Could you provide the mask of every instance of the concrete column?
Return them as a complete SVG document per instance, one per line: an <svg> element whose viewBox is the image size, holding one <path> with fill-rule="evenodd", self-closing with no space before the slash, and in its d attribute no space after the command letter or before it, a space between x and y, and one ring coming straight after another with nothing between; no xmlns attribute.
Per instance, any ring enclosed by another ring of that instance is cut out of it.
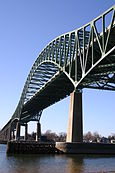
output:
<svg viewBox="0 0 115 173"><path fill-rule="evenodd" d="M15 138L15 130L13 128L13 141Z"/></svg>
<svg viewBox="0 0 115 173"><path fill-rule="evenodd" d="M6 140L6 131L4 131L4 140Z"/></svg>
<svg viewBox="0 0 115 173"><path fill-rule="evenodd" d="M66 142L83 142L83 134L82 119L82 93L80 92L75 92L71 93L70 97L70 101L69 116L68 129L67 133L67 137Z"/></svg>
<svg viewBox="0 0 115 173"><path fill-rule="evenodd" d="M20 140L20 124L21 123L17 122L16 129L16 133L15 140Z"/></svg>
<svg viewBox="0 0 115 173"><path fill-rule="evenodd" d="M38 121L37 126L36 139L36 141L40 142L41 140L41 125Z"/></svg>
<svg viewBox="0 0 115 173"><path fill-rule="evenodd" d="M9 138L8 136L9 141L12 140L12 127L10 127L8 131L9 131ZM8 134L7 133L7 135L8 135Z"/></svg>
<svg viewBox="0 0 115 173"><path fill-rule="evenodd" d="M26 141L27 140L28 130L28 124L26 122L25 127L25 133L24 140Z"/></svg>
<svg viewBox="0 0 115 173"><path fill-rule="evenodd" d="M4 131L4 140L6 140L6 131Z"/></svg>

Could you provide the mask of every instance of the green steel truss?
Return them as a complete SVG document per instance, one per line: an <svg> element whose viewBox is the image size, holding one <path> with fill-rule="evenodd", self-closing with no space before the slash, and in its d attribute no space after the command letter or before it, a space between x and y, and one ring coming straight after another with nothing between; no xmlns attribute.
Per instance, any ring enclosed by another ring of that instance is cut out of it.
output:
<svg viewBox="0 0 115 173"><path fill-rule="evenodd" d="M47 45L42 51L37 58L32 67L25 83L20 100L16 109L12 117L12 122L16 117L23 122L27 122L31 120L38 119L41 115L42 110L69 95L74 90L81 90L84 88L93 88L109 90L115 90L115 5L98 17L80 28L68 33L62 35L56 38Z"/></svg>

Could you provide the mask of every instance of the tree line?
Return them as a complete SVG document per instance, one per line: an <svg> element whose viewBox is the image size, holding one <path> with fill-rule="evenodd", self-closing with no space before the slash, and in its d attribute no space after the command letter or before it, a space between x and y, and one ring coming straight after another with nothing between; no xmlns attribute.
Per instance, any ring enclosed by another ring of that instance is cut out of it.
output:
<svg viewBox="0 0 115 173"><path fill-rule="evenodd" d="M54 142L65 142L66 140L66 136L67 136L65 132L62 132L58 134L54 132L50 131L52 130L48 130L44 133L42 133L41 137L43 141L47 142L45 141ZM32 134L28 134L28 139L33 140L37 139L36 138L36 133L34 132L30 133Z"/></svg>
<svg viewBox="0 0 115 173"><path fill-rule="evenodd" d="M56 142L66 142L66 138L67 134L64 132L59 133L58 135L57 133L50 131L52 130L48 130L44 133L42 133L42 140ZM100 140L100 143L102 138L105 138L103 137L97 132L92 133L92 132L89 131L83 135L83 141L86 142L99 142ZM36 138L36 133L32 132L31 134L28 134L28 139L35 140ZM115 134L111 134L113 135L110 135L106 138L109 140L115 140Z"/></svg>

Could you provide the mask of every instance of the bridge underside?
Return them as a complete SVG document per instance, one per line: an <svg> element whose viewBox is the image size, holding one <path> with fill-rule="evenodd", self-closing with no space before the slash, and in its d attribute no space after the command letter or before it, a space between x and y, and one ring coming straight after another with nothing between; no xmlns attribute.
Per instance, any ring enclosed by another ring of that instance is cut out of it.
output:
<svg viewBox="0 0 115 173"><path fill-rule="evenodd" d="M60 72L61 73L57 74L57 77L53 78L52 79L48 84L47 82L47 88L45 85L45 89L43 88L28 102L25 104L22 110L21 119L21 121L27 122L30 121L31 117L35 115L36 113L41 111L42 110L66 97L70 95L70 93L74 90L74 86L65 74Z"/></svg>

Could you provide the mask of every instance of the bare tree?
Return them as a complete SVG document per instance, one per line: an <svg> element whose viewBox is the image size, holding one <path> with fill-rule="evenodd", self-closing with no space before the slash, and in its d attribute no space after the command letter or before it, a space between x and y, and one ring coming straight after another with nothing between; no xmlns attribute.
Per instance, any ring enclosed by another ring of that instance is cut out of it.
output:
<svg viewBox="0 0 115 173"><path fill-rule="evenodd" d="M85 135L84 133L84 139L88 142L92 140L92 134L89 130Z"/></svg>
<svg viewBox="0 0 115 173"><path fill-rule="evenodd" d="M66 138L67 134L63 132L59 133L58 137L58 141L56 142L65 142L66 140Z"/></svg>
<svg viewBox="0 0 115 173"><path fill-rule="evenodd" d="M66 133L62 132L58 134L60 135L58 135L54 132L50 131L52 130L48 130L42 135L45 136L46 136L48 141L61 142L65 142L66 140Z"/></svg>
<svg viewBox="0 0 115 173"><path fill-rule="evenodd" d="M101 135L97 132L91 133L90 131L88 132L85 134L84 133L84 138L86 141L87 142L92 142L90 141L95 142L99 142L97 141L101 139Z"/></svg>
<svg viewBox="0 0 115 173"><path fill-rule="evenodd" d="M93 141L96 142L97 142L97 140L101 138L101 134L100 136L98 132L94 132L93 135Z"/></svg>
<svg viewBox="0 0 115 173"><path fill-rule="evenodd" d="M51 131L52 130L48 130L42 135L46 136L48 141L54 141L55 142L57 138L57 134L56 133Z"/></svg>
<svg viewBox="0 0 115 173"><path fill-rule="evenodd" d="M36 133L34 132L33 131L31 135L32 139L36 140Z"/></svg>

